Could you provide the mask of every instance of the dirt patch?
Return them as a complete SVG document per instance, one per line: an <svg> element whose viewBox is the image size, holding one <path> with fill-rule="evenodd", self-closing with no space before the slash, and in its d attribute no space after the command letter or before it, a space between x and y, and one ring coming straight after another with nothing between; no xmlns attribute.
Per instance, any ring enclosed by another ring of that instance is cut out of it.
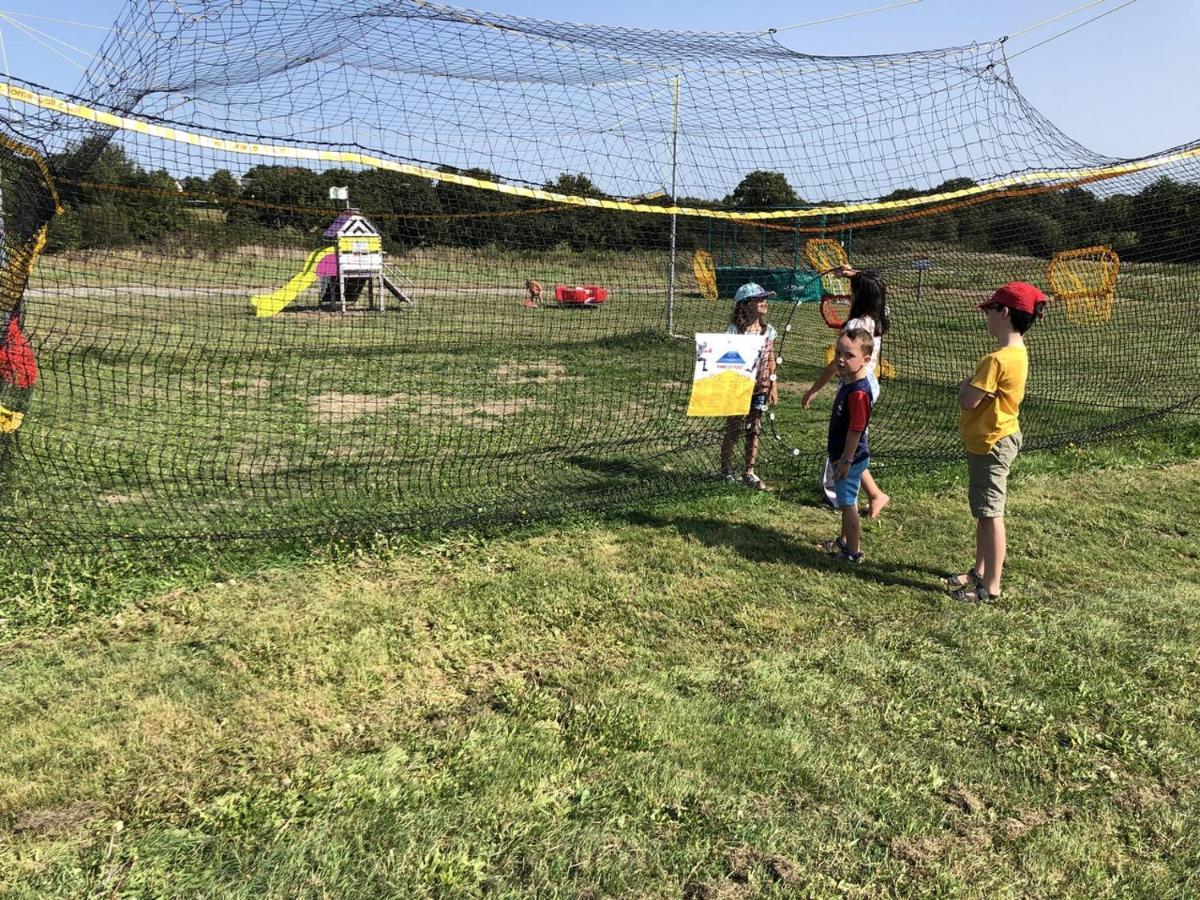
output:
<svg viewBox="0 0 1200 900"><path fill-rule="evenodd" d="M976 815L984 810L985 804L972 792L964 786L956 783L949 786L941 793L941 797L948 803L969 815Z"/></svg>
<svg viewBox="0 0 1200 900"><path fill-rule="evenodd" d="M502 364L496 368L495 375L501 380L519 383L531 383L536 384L553 382L560 380L566 376L566 367L558 361L552 360L541 360L523 363Z"/></svg>
<svg viewBox="0 0 1200 900"><path fill-rule="evenodd" d="M1064 806L1054 806L1043 810L1031 810L1006 819L1000 823L999 830L1004 837L1010 840L1016 839L1021 837L1030 831L1054 821L1070 819L1071 810Z"/></svg>
<svg viewBox="0 0 1200 900"><path fill-rule="evenodd" d="M517 413L537 405L535 400L528 398L508 398L502 400L479 404L474 414L483 414L489 416L503 416Z"/></svg>
<svg viewBox="0 0 1200 900"><path fill-rule="evenodd" d="M892 855L910 864L917 865L938 857L944 853L952 841L947 837L936 838L930 837L900 837L892 840L889 845L889 849Z"/></svg>
<svg viewBox="0 0 1200 900"><path fill-rule="evenodd" d="M684 885L682 895L685 900L746 900L756 895L756 891L748 885L738 883L728 880L721 880L711 883L705 883L690 881Z"/></svg>
<svg viewBox="0 0 1200 900"><path fill-rule="evenodd" d="M12 826L13 833L27 833L39 835L62 834L74 833L82 830L91 822L101 816L103 808L100 803L93 801L78 801L73 803L20 812L15 819Z"/></svg>
<svg viewBox="0 0 1200 900"><path fill-rule="evenodd" d="M226 379L221 382L222 386L230 396L249 396L260 397L265 395L269 390L272 383L270 379L261 377L249 379Z"/></svg>
<svg viewBox="0 0 1200 900"><path fill-rule="evenodd" d="M495 423L497 419L516 414L538 406L537 401L531 398L509 397L483 403L470 403L460 399L433 394L410 398L425 413L449 418L469 427L478 428L485 428Z"/></svg>
<svg viewBox="0 0 1200 900"><path fill-rule="evenodd" d="M770 880L787 885L795 885L799 879L799 868L795 863L781 856L764 854L750 847L738 847L730 853L726 866L729 881L736 885L744 885L750 882L754 871L761 870Z"/></svg>
<svg viewBox="0 0 1200 900"><path fill-rule="evenodd" d="M144 501L152 497L153 493L147 490L143 490L126 494L115 492L110 492L98 495L98 500L102 503L111 506L116 506Z"/></svg>
<svg viewBox="0 0 1200 900"><path fill-rule="evenodd" d="M310 398L308 404L310 412L319 418L334 422L349 421L360 417L385 411L391 407L410 399L406 394L379 395L349 394L337 392L330 392Z"/></svg>

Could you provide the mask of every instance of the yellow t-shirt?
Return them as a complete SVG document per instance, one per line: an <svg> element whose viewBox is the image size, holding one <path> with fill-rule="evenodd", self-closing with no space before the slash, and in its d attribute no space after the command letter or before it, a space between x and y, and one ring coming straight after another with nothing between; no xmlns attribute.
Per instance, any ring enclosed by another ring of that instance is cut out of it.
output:
<svg viewBox="0 0 1200 900"><path fill-rule="evenodd" d="M982 391L995 395L993 399L986 399L975 408L960 410L960 434L969 453L987 454L997 441L1006 436L1019 432L1018 410L1024 396L1028 372L1028 355L1024 345L1004 347L983 357L979 362L969 384Z"/></svg>

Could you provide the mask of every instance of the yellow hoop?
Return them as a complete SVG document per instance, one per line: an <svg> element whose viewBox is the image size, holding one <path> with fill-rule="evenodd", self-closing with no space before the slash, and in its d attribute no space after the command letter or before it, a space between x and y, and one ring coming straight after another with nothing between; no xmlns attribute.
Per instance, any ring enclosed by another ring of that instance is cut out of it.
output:
<svg viewBox="0 0 1200 900"><path fill-rule="evenodd" d="M1093 246L1084 248L1056 253L1048 263L1047 274L1051 292L1056 298L1065 302L1068 320L1075 324L1103 324L1111 318L1115 297L1115 287L1119 271L1119 256L1109 246Z"/></svg>
<svg viewBox="0 0 1200 900"><path fill-rule="evenodd" d="M693 257L693 273L701 294L705 299L714 300L718 298L715 269L712 254L705 250L697 249Z"/></svg>
<svg viewBox="0 0 1200 900"><path fill-rule="evenodd" d="M844 248L838 241L827 238L811 238L805 242L805 257L811 267L817 272L824 273L839 266L848 264L848 258ZM824 293L833 295L844 294L846 286L843 280L835 276L826 274L821 277Z"/></svg>

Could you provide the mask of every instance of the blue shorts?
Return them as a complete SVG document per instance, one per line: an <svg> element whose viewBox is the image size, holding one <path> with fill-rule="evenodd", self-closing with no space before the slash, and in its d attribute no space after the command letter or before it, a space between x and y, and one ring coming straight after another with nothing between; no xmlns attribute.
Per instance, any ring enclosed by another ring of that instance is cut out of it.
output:
<svg viewBox="0 0 1200 900"><path fill-rule="evenodd" d="M769 404L768 400L769 396L767 393L753 394L750 408L750 412L756 412L763 413L769 411Z"/></svg>
<svg viewBox="0 0 1200 900"><path fill-rule="evenodd" d="M868 456L859 461L852 464L846 478L841 480L834 480L833 484L837 507L856 506L863 473L868 469L870 460ZM831 460L831 465L836 469L837 462Z"/></svg>

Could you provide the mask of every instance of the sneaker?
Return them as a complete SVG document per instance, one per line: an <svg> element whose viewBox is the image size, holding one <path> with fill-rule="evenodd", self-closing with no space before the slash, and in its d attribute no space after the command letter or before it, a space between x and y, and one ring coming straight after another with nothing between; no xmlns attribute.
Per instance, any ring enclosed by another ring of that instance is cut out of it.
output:
<svg viewBox="0 0 1200 900"><path fill-rule="evenodd" d="M730 484L736 484L736 478L731 470L727 469L719 469L708 473L707 478L716 481L724 481Z"/></svg>
<svg viewBox="0 0 1200 900"><path fill-rule="evenodd" d="M748 488L758 491L766 491L767 487L763 481L754 473L748 473L743 476L742 483Z"/></svg>

